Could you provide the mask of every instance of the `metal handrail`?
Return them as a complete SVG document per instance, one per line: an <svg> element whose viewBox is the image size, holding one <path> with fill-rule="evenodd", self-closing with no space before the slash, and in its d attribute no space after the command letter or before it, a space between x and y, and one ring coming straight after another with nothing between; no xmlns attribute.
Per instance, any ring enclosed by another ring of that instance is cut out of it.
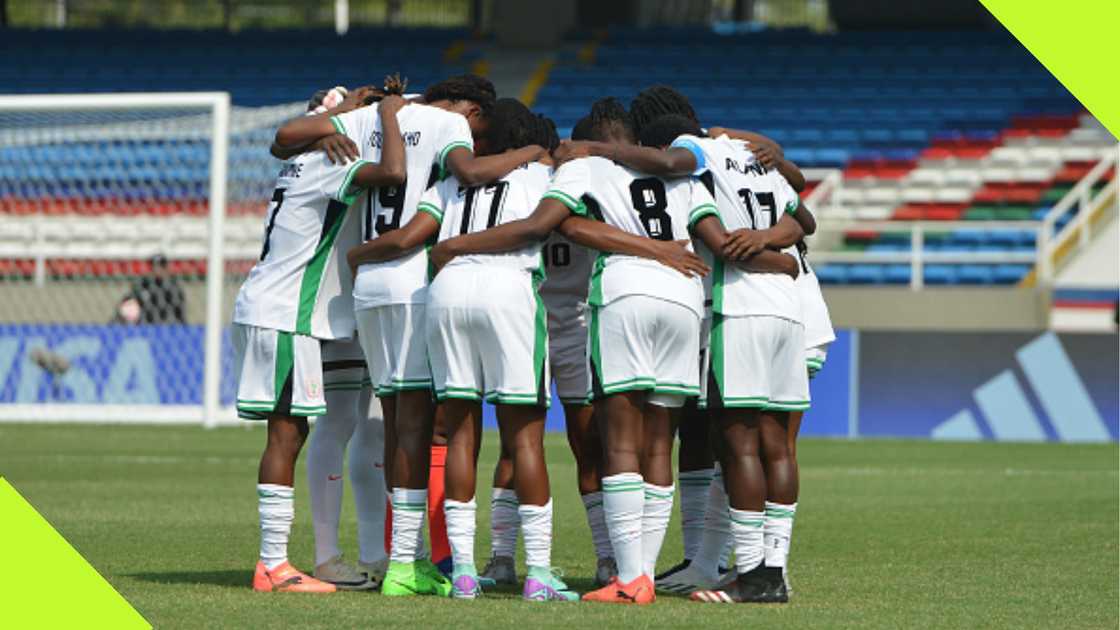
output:
<svg viewBox="0 0 1120 630"><path fill-rule="evenodd" d="M1102 154L1102 158L1044 217L1038 239L1036 266L1040 283L1049 286L1054 281L1054 257L1057 249L1074 230L1081 229L1078 245L1078 249L1088 246L1089 236L1088 223L1091 219L1092 210L1109 195L1116 192L1117 180L1115 179L1095 196L1090 197L1093 187L1109 170L1117 164L1120 156L1120 144ZM1054 230L1058 220L1068 212L1077 203L1077 215L1064 226L1060 233L1055 234Z"/></svg>
<svg viewBox="0 0 1120 630"><path fill-rule="evenodd" d="M918 290L924 286L923 265L927 263L947 263L1008 264L1034 263L1040 283L1047 286L1053 282L1053 255L1058 245L1075 229L1080 229L1089 219L1090 212L1105 196L1116 189L1116 180L1094 197L1091 189L1118 162L1119 150L1111 148L1101 153L1099 162L1040 220L1012 221L935 221L931 220L895 221L869 221L846 218L831 218L829 210L835 205L830 201L843 185L842 175L834 175L831 169L823 174L823 181L806 200L806 205L818 213L818 232L809 242L814 260L830 262L907 263L911 265L911 289ZM926 233L958 230L1033 231L1037 237L1035 251L1006 253L982 252L934 252L925 250ZM862 230L884 232L909 232L911 249L907 252L851 252L813 249L813 245L821 240L821 233L835 233L853 230ZM1078 216L1063 228L1060 234L1054 235L1055 225L1077 203ZM1081 247L1087 243L1088 229L1081 229Z"/></svg>

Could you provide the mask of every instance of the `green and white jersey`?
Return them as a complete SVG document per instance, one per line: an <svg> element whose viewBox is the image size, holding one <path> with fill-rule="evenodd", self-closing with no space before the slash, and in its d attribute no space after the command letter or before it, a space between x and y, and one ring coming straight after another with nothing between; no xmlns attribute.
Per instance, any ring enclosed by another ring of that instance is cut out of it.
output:
<svg viewBox="0 0 1120 630"><path fill-rule="evenodd" d="M802 309L802 322L804 326L806 347L813 348L833 342L836 338L827 306L817 277L807 259L806 254L800 253L801 273L796 281Z"/></svg>
<svg viewBox="0 0 1120 630"><path fill-rule="evenodd" d="M364 211L362 234L365 241L405 225L414 215L421 196L431 185L447 175L446 157L454 148L462 147L473 151L473 141L469 125L462 115L426 105L410 104L398 111L397 118L405 144L406 166L406 181L400 186L371 189L359 205ZM421 248L409 255L393 260L361 265L354 282L355 309L360 310L391 304L425 303L428 278L428 262L426 248ZM360 144L362 160L379 161L382 143L381 121L375 107L365 107L333 117L332 121L340 131L354 137L362 138Z"/></svg>
<svg viewBox="0 0 1120 630"><path fill-rule="evenodd" d="M642 174L603 158L591 157L566 162L556 171L545 197L558 200L576 214L597 219L630 233L660 240L688 240L690 226L705 216L717 214L713 198L700 182L689 178L667 180ZM699 316L703 316L703 291L701 281L649 259L615 254L600 253L593 266L589 287L588 304L602 306L625 296L644 295L678 303L692 310Z"/></svg>
<svg viewBox="0 0 1120 630"><path fill-rule="evenodd" d="M541 296L550 311L566 308L573 308L580 302L587 301L588 287L595 254L587 248L570 241L555 230L546 240L541 250L547 273L547 277L540 290Z"/></svg>
<svg viewBox="0 0 1120 630"><path fill-rule="evenodd" d="M539 163L531 163L517 168L496 182L483 186L463 187L453 175L424 192L416 211L428 213L441 224L437 240L442 241L459 235L478 232L504 223L530 217L549 182L549 168ZM494 265L544 275L539 245L534 244L517 250L496 254L475 254L456 257L446 266L475 265Z"/></svg>
<svg viewBox="0 0 1120 630"><path fill-rule="evenodd" d="M360 236L359 212L349 210L360 191L351 185L356 170L368 162L362 160L346 165L332 165L322 151L300 154L282 165L266 216L262 252L238 293L234 307L234 323L327 339L350 338L355 331L350 272L345 257L347 251L358 244Z"/></svg>
<svg viewBox="0 0 1120 630"><path fill-rule="evenodd" d="M670 146L688 149L696 156L697 168L693 173L714 195L720 218L728 231L740 229L766 229L776 224L783 212L794 213L799 205L798 195L779 172L765 168L743 142L731 139L725 135L718 138L703 138L683 134ZM713 271L705 280L705 292L711 297L713 311L728 316L765 315L801 321L801 309L798 292L793 279L783 274L745 272L735 265L726 265L701 245L700 252L712 266ZM797 256L792 248L788 253Z"/></svg>

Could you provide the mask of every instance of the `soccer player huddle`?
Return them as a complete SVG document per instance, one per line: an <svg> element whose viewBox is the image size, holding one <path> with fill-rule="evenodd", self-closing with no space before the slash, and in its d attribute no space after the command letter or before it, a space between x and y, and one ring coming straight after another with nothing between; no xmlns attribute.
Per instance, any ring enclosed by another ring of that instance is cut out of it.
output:
<svg viewBox="0 0 1120 630"><path fill-rule="evenodd" d="M487 79L465 74L430 86L422 95L404 95L404 82L390 76L383 88L335 89L314 95L308 114L280 127L272 154L285 158L265 221L263 251L236 299L234 322L239 416L269 423L257 481L262 545L252 586L261 591L331 592L337 589L378 589L390 596L427 595L472 599L498 584L519 584L513 557L520 533L525 553L524 599L651 604L658 589L710 603L788 602L787 562L798 493L796 434L809 403L809 377L821 368L834 333L802 240L816 224L799 197L805 178L772 141L752 132L702 126L686 97L665 85L646 88L626 108L613 97L597 101L561 143L554 124L513 98L498 98ZM553 509L543 430L553 382L560 396L597 563L596 589L579 596L551 565ZM475 567L476 485L484 400L495 406L501 447L491 498L491 558L481 572ZM316 545L315 577L298 572L287 560L296 460L308 435L310 416L318 416L308 450L308 472ZM346 563L337 549L343 461L347 449L358 518L358 565ZM674 502L673 444L680 435L678 470L685 559L666 573L654 574ZM450 557L433 559L444 526ZM427 514L433 541L430 555L421 534ZM382 413L369 411L374 393Z"/></svg>

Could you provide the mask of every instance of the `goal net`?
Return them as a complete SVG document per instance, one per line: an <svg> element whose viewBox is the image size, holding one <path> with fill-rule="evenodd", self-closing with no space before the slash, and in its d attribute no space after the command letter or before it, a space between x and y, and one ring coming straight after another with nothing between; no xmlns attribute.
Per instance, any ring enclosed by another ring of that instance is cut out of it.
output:
<svg viewBox="0 0 1120 630"><path fill-rule="evenodd" d="M235 381L228 332L233 296L260 251L263 215L275 178L277 162L267 152L276 125L300 112L300 104L258 108L232 108L226 93L0 96L0 329L0 421L232 422Z"/></svg>

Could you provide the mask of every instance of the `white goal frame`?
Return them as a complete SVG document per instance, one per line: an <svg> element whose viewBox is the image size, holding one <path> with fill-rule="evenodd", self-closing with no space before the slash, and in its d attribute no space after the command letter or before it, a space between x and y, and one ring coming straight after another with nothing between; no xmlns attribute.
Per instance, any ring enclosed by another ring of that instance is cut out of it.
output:
<svg viewBox="0 0 1120 630"><path fill-rule="evenodd" d="M0 95L0 112L37 112L125 110L131 108L146 110L189 108L208 108L212 122L210 139L208 237L202 405L111 405L50 403L40 404L0 404L0 421L157 423L200 423L208 427L214 426L231 414L223 412L220 405L219 388L223 310L222 300L224 267L223 237L226 213L231 101L228 92L169 92L160 93L64 94L36 95Z"/></svg>

